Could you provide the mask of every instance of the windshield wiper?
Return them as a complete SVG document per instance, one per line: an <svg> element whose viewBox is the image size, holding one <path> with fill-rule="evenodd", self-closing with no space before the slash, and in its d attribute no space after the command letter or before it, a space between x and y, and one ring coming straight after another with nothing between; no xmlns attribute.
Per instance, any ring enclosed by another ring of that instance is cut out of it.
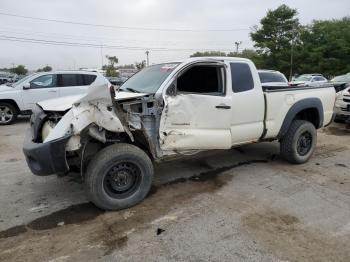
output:
<svg viewBox="0 0 350 262"><path fill-rule="evenodd" d="M128 91L135 93L141 93L141 92L132 88L126 88L127 92ZM125 89L121 89L124 90L125 90Z"/></svg>

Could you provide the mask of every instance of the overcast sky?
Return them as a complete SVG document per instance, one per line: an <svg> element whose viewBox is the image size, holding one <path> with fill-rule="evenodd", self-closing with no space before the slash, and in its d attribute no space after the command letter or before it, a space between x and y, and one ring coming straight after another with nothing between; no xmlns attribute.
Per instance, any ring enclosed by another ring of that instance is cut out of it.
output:
<svg viewBox="0 0 350 262"><path fill-rule="evenodd" d="M150 63L156 63L187 58L195 50L211 50L234 51L234 42L242 41L241 48L248 48L253 46L249 36L250 29L265 15L268 9L273 9L284 3L293 8L298 8L300 22L305 25L315 19L326 19L339 18L350 15L350 0L297 0L289 1L267 0L134 0L86 0L82 1L66 0L0 0L0 13L93 24L116 26L114 27L88 26L43 21L0 15L0 38L6 36L21 38L85 44L113 46L114 49L93 47L60 46L8 41L0 40L0 67L10 67L14 64L24 64L30 69L36 69L48 64L57 69L71 69L83 67L95 68L101 66L101 55L115 55L119 58L120 64L134 63L145 59L145 51L150 48ZM142 30L134 28L150 28L163 30ZM171 50L156 51L155 48L163 48ZM134 29L117 28L115 27L129 27ZM171 31L162 31L169 28ZM125 48L115 49L120 46ZM107 63L105 57L103 63Z"/></svg>

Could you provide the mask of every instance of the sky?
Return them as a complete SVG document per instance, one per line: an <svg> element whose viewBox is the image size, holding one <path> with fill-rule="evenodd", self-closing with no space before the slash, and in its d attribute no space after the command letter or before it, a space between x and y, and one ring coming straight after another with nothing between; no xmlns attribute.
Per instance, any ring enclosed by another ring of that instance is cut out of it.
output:
<svg viewBox="0 0 350 262"><path fill-rule="evenodd" d="M265 16L268 9L274 9L283 3L298 10L300 22L304 24L310 24L313 20L328 19L335 19L350 15L350 0L296 0L292 1L264 0L132 0L80 0L0 0L0 68L21 64L32 70L48 65L56 69L100 68L102 64L107 64L106 55L117 56L120 64L129 64L141 61L146 59L145 51L150 50L149 58L151 64L184 59L196 51L210 50L235 51L235 42L242 42L240 49L254 47L249 35L253 25L258 25L261 18ZM28 17L73 22L66 23L24 18Z"/></svg>

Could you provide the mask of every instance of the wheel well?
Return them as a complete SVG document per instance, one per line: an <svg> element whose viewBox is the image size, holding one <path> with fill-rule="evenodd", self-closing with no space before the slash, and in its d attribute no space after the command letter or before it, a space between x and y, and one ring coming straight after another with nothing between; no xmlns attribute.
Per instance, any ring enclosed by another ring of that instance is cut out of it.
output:
<svg viewBox="0 0 350 262"><path fill-rule="evenodd" d="M144 151L145 151L148 156L153 160L155 156L154 157L155 152L152 152L151 146L147 138L143 132L141 131L134 131L133 133L135 141L132 144L131 140L129 143L134 145L140 148Z"/></svg>
<svg viewBox="0 0 350 262"><path fill-rule="evenodd" d="M317 108L308 108L301 111L295 116L294 120L305 120L311 122L315 127L317 130L320 126L320 117Z"/></svg>
<svg viewBox="0 0 350 262"><path fill-rule="evenodd" d="M5 103L13 105L16 109L19 114L20 110L17 104L14 100L8 99L2 99L1 98L0 103Z"/></svg>

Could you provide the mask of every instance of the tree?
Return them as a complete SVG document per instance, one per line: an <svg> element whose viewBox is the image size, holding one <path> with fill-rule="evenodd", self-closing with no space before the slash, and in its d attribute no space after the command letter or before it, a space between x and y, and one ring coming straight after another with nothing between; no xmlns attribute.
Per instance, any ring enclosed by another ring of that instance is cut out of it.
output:
<svg viewBox="0 0 350 262"><path fill-rule="evenodd" d="M262 66L265 68L278 70L283 72L284 74L289 75L291 64L291 55L292 45L295 46L300 43L298 36L301 28L297 15L298 14L296 9L292 9L285 5L281 5L277 9L268 11L266 16L260 20L260 26L256 26L250 35L255 44L257 51L262 57Z"/></svg>
<svg viewBox="0 0 350 262"><path fill-rule="evenodd" d="M41 68L38 69L37 72L48 72L52 71L52 67L47 65L45 67Z"/></svg>
<svg viewBox="0 0 350 262"><path fill-rule="evenodd" d="M115 56L110 56L106 55L106 57L108 60L108 65L104 65L102 69L106 71L106 76L109 77L115 77L119 76L119 73L116 67L114 66L119 62L117 57Z"/></svg>
<svg viewBox="0 0 350 262"><path fill-rule="evenodd" d="M135 62L135 65L138 70L140 70L146 67L146 61L144 60L140 62Z"/></svg>
<svg viewBox="0 0 350 262"><path fill-rule="evenodd" d="M330 77L350 72L350 17L346 17L342 19L326 21L315 21L310 25L304 28L301 32L300 37L302 45L296 49L298 68L301 73L322 73L327 76Z"/></svg>
<svg viewBox="0 0 350 262"><path fill-rule="evenodd" d="M10 69L10 72L18 75L26 75L28 71L25 67L24 65L17 65L19 66Z"/></svg>
<svg viewBox="0 0 350 262"><path fill-rule="evenodd" d="M245 49L241 51L243 52L238 53L234 52L231 52L226 55L229 57L237 57L246 58L252 60L258 68L262 68L261 67L263 63L262 62L261 56L253 49Z"/></svg>
<svg viewBox="0 0 350 262"><path fill-rule="evenodd" d="M222 56L226 56L226 53L219 51L207 51L203 52L197 52L189 56L192 57L209 57Z"/></svg>

